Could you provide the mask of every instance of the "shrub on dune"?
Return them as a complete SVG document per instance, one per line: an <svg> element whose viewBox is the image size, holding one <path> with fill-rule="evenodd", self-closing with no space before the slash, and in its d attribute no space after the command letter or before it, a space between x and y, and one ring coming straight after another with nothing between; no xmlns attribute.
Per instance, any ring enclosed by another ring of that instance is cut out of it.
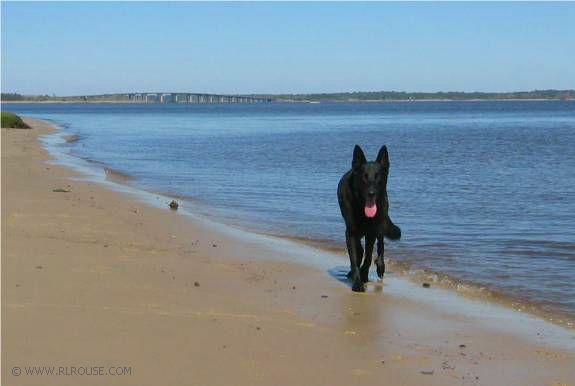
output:
<svg viewBox="0 0 575 386"><path fill-rule="evenodd" d="M4 128L14 128L29 129L30 127L25 123L23 121L19 116L13 113L9 112L2 111L1 114L1 127Z"/></svg>

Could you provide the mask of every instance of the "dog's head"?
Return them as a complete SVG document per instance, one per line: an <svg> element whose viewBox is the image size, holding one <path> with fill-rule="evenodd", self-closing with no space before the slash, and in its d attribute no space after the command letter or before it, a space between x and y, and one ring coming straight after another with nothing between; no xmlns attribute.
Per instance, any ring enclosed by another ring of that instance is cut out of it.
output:
<svg viewBox="0 0 575 386"><path fill-rule="evenodd" d="M360 197L364 206L364 213L366 217L372 218L376 216L378 209L378 202L383 204L387 208L387 193L386 188L389 169L389 158L386 145L382 146L378 154L376 161L367 161L363 151L357 144L354 149L352 165L353 181L353 189ZM385 208L379 208L381 211Z"/></svg>

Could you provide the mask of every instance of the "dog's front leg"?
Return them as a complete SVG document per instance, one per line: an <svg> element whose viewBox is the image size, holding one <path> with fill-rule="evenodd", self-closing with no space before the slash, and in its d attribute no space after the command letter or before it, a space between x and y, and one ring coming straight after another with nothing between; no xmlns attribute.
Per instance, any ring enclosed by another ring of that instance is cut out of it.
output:
<svg viewBox="0 0 575 386"><path fill-rule="evenodd" d="M377 260L376 258L377 274L380 279L384 278L383 277L385 272L384 253L384 238L383 234L379 234L377 238Z"/></svg>
<svg viewBox="0 0 575 386"><path fill-rule="evenodd" d="M347 230L346 233L346 242L349 256L350 260L350 266L351 270L349 275L353 283L352 290L356 292L364 292L365 290L364 285L361 279L359 269L359 262L363 254L363 250L359 236Z"/></svg>
<svg viewBox="0 0 575 386"><path fill-rule="evenodd" d="M361 279L364 283L368 282L369 270L371 265L372 259L373 250L375 241L375 236L369 234L365 236L365 255L361 269L360 273Z"/></svg>

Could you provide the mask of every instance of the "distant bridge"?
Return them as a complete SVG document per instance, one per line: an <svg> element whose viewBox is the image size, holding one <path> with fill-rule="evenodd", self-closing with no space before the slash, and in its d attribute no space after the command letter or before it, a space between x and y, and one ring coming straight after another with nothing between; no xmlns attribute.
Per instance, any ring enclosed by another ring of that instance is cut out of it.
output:
<svg viewBox="0 0 575 386"><path fill-rule="evenodd" d="M196 93L162 93L137 93L115 94L110 94L86 96L82 97L84 101L92 102L100 101L121 102L144 103L231 103L269 103L275 101L270 98L266 98L247 96L210 94Z"/></svg>

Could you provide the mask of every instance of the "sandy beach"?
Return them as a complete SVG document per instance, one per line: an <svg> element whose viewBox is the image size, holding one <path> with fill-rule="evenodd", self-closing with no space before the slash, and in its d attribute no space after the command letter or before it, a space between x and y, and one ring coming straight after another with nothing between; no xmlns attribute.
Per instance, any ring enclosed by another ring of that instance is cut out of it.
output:
<svg viewBox="0 0 575 386"><path fill-rule="evenodd" d="M32 130L2 129L2 385L356 385L575 385L575 333L560 328L538 321L530 328L520 325L526 316L496 311L490 317L479 309L482 319L456 305L443 305L442 290L417 288L391 275L381 283L371 283L366 294L353 293L346 284L304 260L326 252L287 241L247 236L179 212L171 211L161 197L157 206L84 178L73 170L50 162L51 158L37 138L56 130L43 121L26 119ZM63 367L61 375L30 375L30 367ZM71 369L102 367L104 375L70 375ZM475 306L471 300L461 299L472 311Z"/></svg>

